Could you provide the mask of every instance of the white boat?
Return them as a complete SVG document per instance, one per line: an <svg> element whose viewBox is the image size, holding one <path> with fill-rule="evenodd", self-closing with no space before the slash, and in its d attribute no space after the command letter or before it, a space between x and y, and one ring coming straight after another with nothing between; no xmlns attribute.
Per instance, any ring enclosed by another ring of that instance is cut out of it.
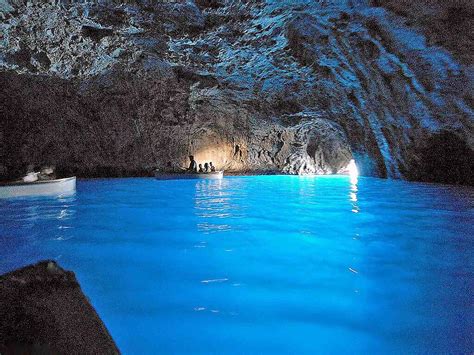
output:
<svg viewBox="0 0 474 355"><path fill-rule="evenodd" d="M155 171L155 178L162 180L186 179L222 179L225 171L218 171L206 173L201 173L181 172L171 173L167 172Z"/></svg>
<svg viewBox="0 0 474 355"><path fill-rule="evenodd" d="M76 189L76 177L70 177L68 178L49 180L39 180L32 182L17 181L4 183L0 183L0 198L5 198L31 196L72 194Z"/></svg>

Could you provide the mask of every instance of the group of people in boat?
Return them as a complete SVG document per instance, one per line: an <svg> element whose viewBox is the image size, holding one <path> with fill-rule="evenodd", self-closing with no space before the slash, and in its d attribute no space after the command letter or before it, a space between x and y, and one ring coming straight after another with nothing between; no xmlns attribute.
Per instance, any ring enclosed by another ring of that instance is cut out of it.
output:
<svg viewBox="0 0 474 355"><path fill-rule="evenodd" d="M52 180L56 179L55 170L56 169L52 166L45 166L41 167L40 171L36 172L33 170L35 170L33 166L29 166L27 169L27 173L20 179L24 182L30 183L31 182L48 180Z"/></svg>
<svg viewBox="0 0 474 355"><path fill-rule="evenodd" d="M41 167L40 171L35 171L34 166L30 165L27 169L27 173L20 180L27 183L31 183L37 181L48 180L52 180L56 179L55 167L51 166L45 166ZM189 156L190 162L189 167L185 170L192 173L209 173L216 172L216 168L212 162L206 162L203 164L198 164L192 155ZM171 163L168 163L168 166L171 167Z"/></svg>
<svg viewBox="0 0 474 355"><path fill-rule="evenodd" d="M195 173L207 173L214 172L217 170L216 169L212 162L207 163L204 163L204 167L202 164L198 164L195 160L193 155L189 155L190 162L189 166L187 170L190 172Z"/></svg>

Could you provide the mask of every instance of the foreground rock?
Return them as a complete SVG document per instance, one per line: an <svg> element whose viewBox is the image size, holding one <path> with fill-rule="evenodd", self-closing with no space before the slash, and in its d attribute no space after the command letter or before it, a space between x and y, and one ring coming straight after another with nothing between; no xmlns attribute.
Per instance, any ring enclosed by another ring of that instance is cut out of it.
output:
<svg viewBox="0 0 474 355"><path fill-rule="evenodd" d="M44 261L0 276L0 354L20 353L28 354L32 353L49 354L118 354L119 351L103 323L83 293L73 273L62 269L53 261Z"/></svg>
<svg viewBox="0 0 474 355"><path fill-rule="evenodd" d="M474 183L474 73L472 65L472 2L460 0L453 3L440 0L406 1L377 0L277 1L264 0L242 1L229 0L160 2L150 1L120 1L56 2L3 0L0 14L4 19L0 26L0 169L5 177L17 175L29 164L53 164L65 173L88 176L149 174L154 168L172 164L185 166L187 155L194 154L199 162L212 161L217 168L239 172L336 173L354 157L363 175L456 183Z"/></svg>

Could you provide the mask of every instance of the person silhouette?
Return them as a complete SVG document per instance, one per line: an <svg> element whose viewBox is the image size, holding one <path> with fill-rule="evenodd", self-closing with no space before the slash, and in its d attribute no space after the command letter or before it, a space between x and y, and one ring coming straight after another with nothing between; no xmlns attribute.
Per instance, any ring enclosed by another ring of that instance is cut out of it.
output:
<svg viewBox="0 0 474 355"><path fill-rule="evenodd" d="M189 158L190 160L190 164L188 170L193 172L197 172L198 171L198 167L193 155L190 155Z"/></svg>

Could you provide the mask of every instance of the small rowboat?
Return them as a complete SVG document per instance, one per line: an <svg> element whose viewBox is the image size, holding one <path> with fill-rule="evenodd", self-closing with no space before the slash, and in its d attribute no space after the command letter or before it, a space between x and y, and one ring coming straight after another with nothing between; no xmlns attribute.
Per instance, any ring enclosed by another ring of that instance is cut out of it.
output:
<svg viewBox="0 0 474 355"><path fill-rule="evenodd" d="M32 182L14 181L15 182L0 183L0 198L22 197L27 196L56 195L69 194L75 192L76 188L76 177L70 177L68 178L49 180L40 180Z"/></svg>
<svg viewBox="0 0 474 355"><path fill-rule="evenodd" d="M169 173L165 172L155 171L155 178L160 180L164 180L187 179L222 179L225 171L218 171L206 173L199 173L183 172Z"/></svg>

